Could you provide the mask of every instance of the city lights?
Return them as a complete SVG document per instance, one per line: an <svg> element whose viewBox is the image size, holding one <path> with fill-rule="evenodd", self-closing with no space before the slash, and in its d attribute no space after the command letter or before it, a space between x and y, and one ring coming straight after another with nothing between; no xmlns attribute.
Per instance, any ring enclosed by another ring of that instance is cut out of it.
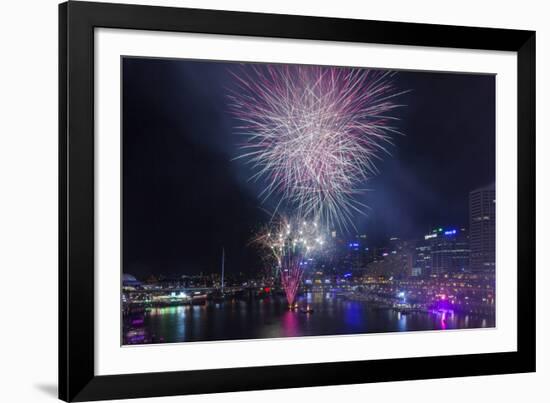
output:
<svg viewBox="0 0 550 403"><path fill-rule="evenodd" d="M393 71L371 68L179 60L163 63L147 58L126 58L122 61L124 133L121 144L124 168L122 270L120 281L122 316L122 344L166 343L437 330L495 327L497 306L495 240L494 144L494 77L482 74L476 77L438 72Z"/></svg>

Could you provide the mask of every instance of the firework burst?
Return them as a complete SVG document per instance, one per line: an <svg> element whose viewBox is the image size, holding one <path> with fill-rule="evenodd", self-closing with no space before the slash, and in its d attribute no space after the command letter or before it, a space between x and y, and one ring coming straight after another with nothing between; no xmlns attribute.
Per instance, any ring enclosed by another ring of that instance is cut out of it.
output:
<svg viewBox="0 0 550 403"><path fill-rule="evenodd" d="M284 217L280 217L270 225L266 226L257 236L253 241L267 251L276 262L280 277L281 285L285 293L289 307L294 304L308 258L312 256L317 255L321 252L325 244L325 240L318 228L318 224L314 222L309 222L298 219L289 219Z"/></svg>
<svg viewBox="0 0 550 403"><path fill-rule="evenodd" d="M392 135L399 132L391 123L397 119L391 114L398 106L393 100L400 93L395 90L391 72L374 70L315 66L279 65L256 65L233 72L236 84L230 95L231 111L240 123L237 129L245 138L240 157L252 166L254 173L251 179L264 181L266 185L260 196L264 201L273 196L277 198L277 207L286 202L297 215L314 219L331 228L353 226L353 213L358 212L364 214L367 206L358 200L358 195L364 192L364 183L378 172L375 163L392 143Z"/></svg>

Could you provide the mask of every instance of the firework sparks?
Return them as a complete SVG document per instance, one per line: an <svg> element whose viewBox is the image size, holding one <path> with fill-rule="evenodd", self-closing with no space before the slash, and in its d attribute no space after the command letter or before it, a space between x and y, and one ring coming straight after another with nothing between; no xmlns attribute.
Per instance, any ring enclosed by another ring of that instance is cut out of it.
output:
<svg viewBox="0 0 550 403"><path fill-rule="evenodd" d="M280 65L257 65L233 73L237 85L230 94L231 110L240 123L237 129L245 138L240 157L250 163L255 172L251 179L265 181L266 185L260 196L264 201L272 196L278 197L278 204L287 203L300 216L316 219L330 227L353 225L352 219L355 212L364 214L367 207L356 197L365 191L361 185L378 172L375 163L392 143L392 135L398 132L391 122L396 119L391 112L399 106L393 100L400 93L395 90L391 72L362 69L310 66Z"/></svg>
<svg viewBox="0 0 550 403"><path fill-rule="evenodd" d="M271 225L264 228L253 241L269 252L272 257L275 258L280 275L281 285L285 293L289 307L294 304L304 271L304 267L307 263L307 259L322 250L325 244L325 240L319 231L317 223L313 222L309 222L297 219L289 219L281 217Z"/></svg>

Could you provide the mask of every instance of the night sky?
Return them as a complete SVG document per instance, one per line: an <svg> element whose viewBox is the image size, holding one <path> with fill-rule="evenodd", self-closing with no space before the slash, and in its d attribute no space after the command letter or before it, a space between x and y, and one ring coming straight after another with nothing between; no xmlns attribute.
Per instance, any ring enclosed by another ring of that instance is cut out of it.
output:
<svg viewBox="0 0 550 403"><path fill-rule="evenodd" d="M222 245L226 251L226 271L252 273L262 268L257 251L247 245L255 230L270 219L265 210L273 210L273 200L262 205L257 196L263 184L248 181L253 171L242 161L231 160L239 154L238 145L242 140L232 129L237 123L227 111L227 92L234 84L229 72L236 65L228 63L157 59L124 58L122 62L123 90L123 270L143 280L151 274L175 275L219 272ZM397 124L405 136L397 136L390 156L377 164L380 174L364 185L371 190L361 200L371 207L368 217L356 216L357 233L366 233L373 246L392 236L417 238L435 226L468 226L468 191L495 181L495 77L491 75L413 72L401 71L396 76L396 87L409 92L399 97L398 102L406 105L396 113L402 120Z"/></svg>

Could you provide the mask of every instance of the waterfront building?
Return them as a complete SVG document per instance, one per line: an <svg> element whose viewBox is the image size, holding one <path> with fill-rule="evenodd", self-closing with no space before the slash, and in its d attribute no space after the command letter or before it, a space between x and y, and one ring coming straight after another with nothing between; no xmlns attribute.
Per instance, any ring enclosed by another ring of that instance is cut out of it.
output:
<svg viewBox="0 0 550 403"><path fill-rule="evenodd" d="M429 248L430 259L429 257L430 270L430 274L438 275L440 274L462 272L467 271L469 267L469 262L470 252L468 235L465 228L446 227L448 228L439 227L423 237L427 245L426 252Z"/></svg>
<svg viewBox="0 0 550 403"><path fill-rule="evenodd" d="M389 242L387 248L378 248L377 251L378 252L373 261L367 264L367 274L379 276L383 276L385 278L404 278L410 276L413 270L414 254L414 243L410 241L403 241L396 237L392 237Z"/></svg>
<svg viewBox="0 0 550 403"><path fill-rule="evenodd" d="M470 237L471 259L471 271L495 270L495 257L496 241L495 237L496 221L496 203L495 184L489 185L470 192L469 201Z"/></svg>
<svg viewBox="0 0 550 403"><path fill-rule="evenodd" d="M343 257L343 262L344 272L355 272L364 270L369 260L370 255L369 250L370 252L367 242L367 236L364 234L359 235L345 243L345 251Z"/></svg>
<svg viewBox="0 0 550 403"><path fill-rule="evenodd" d="M126 273L125 272L122 276L122 284L123 288L135 288L141 286L141 282L134 277L133 275Z"/></svg>
<svg viewBox="0 0 550 403"><path fill-rule="evenodd" d="M430 243L423 239L418 241L415 248L415 252L411 276L417 277L418 276L423 276L431 274L431 250Z"/></svg>

